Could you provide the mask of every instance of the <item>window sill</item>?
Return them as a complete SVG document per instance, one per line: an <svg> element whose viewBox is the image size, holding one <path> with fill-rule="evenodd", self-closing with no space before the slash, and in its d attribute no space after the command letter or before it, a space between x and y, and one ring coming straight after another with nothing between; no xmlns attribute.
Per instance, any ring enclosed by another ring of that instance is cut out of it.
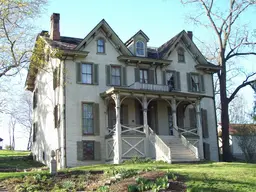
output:
<svg viewBox="0 0 256 192"><path fill-rule="evenodd" d="M108 55L104 52L105 53L98 52L95 54L102 55Z"/></svg>
<svg viewBox="0 0 256 192"><path fill-rule="evenodd" d="M178 63L181 63L186 64L186 61L178 61Z"/></svg>
<svg viewBox="0 0 256 192"><path fill-rule="evenodd" d="M77 84L84 85L97 86L100 84L92 84L79 82L76 82Z"/></svg>

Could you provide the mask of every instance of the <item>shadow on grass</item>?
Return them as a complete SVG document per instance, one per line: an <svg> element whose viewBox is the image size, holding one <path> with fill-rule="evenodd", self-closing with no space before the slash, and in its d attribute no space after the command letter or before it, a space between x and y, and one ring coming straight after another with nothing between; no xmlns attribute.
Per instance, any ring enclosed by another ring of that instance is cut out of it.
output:
<svg viewBox="0 0 256 192"><path fill-rule="evenodd" d="M41 163L37 162L32 159L32 157L28 156L3 156L5 157L0 157L0 172L5 171L3 170L14 169L25 169L41 167L46 166Z"/></svg>

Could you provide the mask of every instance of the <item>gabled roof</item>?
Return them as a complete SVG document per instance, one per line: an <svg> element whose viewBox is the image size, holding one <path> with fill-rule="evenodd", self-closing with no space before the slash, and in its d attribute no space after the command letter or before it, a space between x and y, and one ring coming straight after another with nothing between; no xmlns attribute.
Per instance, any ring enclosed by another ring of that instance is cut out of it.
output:
<svg viewBox="0 0 256 192"><path fill-rule="evenodd" d="M121 52L123 52L124 55L132 55L130 51L125 45L123 42L109 25L104 19L100 21L89 33L75 48L75 50L79 50L84 44L86 47L86 43L94 34L95 36L95 32L101 28L109 36L107 37L111 37L111 39L118 47L115 48L120 48Z"/></svg>
<svg viewBox="0 0 256 192"><path fill-rule="evenodd" d="M149 37L141 30L138 31L138 32L134 34L131 38L128 39L125 43L126 46L129 45L132 39L139 34L143 36L146 40L148 42L149 41Z"/></svg>

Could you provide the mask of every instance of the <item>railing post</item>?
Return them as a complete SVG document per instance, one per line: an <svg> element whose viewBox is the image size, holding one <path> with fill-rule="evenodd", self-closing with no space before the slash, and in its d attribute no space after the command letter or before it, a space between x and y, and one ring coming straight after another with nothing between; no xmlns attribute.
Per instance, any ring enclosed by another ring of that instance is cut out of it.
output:
<svg viewBox="0 0 256 192"><path fill-rule="evenodd" d="M176 99L174 98L171 99L172 111L173 125L174 129L173 132L174 130L174 135L178 137L179 135L177 123L177 119L176 110L177 106L176 103Z"/></svg>
<svg viewBox="0 0 256 192"><path fill-rule="evenodd" d="M121 131L120 114L120 97L119 93L115 93L117 94L112 95L112 99L113 98L115 102L116 116L116 130L113 139L114 139L116 144L115 143L114 150L114 164L120 164L122 161L122 144Z"/></svg>
<svg viewBox="0 0 256 192"><path fill-rule="evenodd" d="M198 149L199 147L198 154L199 152L199 157L201 160L204 159L203 146L202 130L201 117L200 102L200 100L197 100L196 103L196 115L197 125L197 129L199 137L199 145Z"/></svg>
<svg viewBox="0 0 256 192"><path fill-rule="evenodd" d="M144 94L142 102L143 104L143 121L144 131L146 136L145 141L145 153L146 157L149 157L149 134L148 121L147 117L148 105L147 99L145 95Z"/></svg>

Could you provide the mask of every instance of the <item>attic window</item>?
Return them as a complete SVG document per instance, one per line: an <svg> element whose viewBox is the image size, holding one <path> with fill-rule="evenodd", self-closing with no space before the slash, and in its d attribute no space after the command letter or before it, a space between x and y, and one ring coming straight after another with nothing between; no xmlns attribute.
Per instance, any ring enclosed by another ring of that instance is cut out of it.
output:
<svg viewBox="0 0 256 192"><path fill-rule="evenodd" d="M179 47L177 53L178 51L178 62L185 62L185 53L184 49L180 47L180 49Z"/></svg>
<svg viewBox="0 0 256 192"><path fill-rule="evenodd" d="M136 44L136 55L139 56L145 56L145 46L143 42L141 41L137 41Z"/></svg>
<svg viewBox="0 0 256 192"><path fill-rule="evenodd" d="M105 53L105 40L101 38L97 40L97 53Z"/></svg>

